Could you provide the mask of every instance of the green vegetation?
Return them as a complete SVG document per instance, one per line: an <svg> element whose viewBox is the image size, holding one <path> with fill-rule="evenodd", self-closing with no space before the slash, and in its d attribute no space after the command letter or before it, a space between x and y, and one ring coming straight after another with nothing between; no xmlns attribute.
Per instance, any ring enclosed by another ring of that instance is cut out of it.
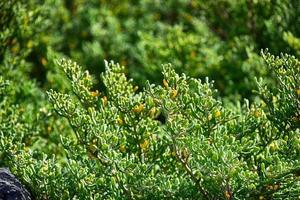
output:
<svg viewBox="0 0 300 200"><path fill-rule="evenodd" d="M0 3L0 167L8 167L26 186L36 199L283 199L300 199L300 25L300 6L297 0L228 0L208 1L200 0L140 1L126 0L122 1L110 0L7 0Z"/></svg>

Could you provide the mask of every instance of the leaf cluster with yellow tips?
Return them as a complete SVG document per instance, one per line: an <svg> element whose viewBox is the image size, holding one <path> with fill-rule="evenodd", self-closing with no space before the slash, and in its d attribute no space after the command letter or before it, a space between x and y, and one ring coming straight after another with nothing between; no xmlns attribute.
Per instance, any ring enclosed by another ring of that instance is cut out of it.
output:
<svg viewBox="0 0 300 200"><path fill-rule="evenodd" d="M144 109L144 104L138 104L140 105L136 105L133 109L133 112L137 113L141 113Z"/></svg>
<svg viewBox="0 0 300 200"><path fill-rule="evenodd" d="M91 94L91 96L96 97L98 97L100 94L98 90L94 91L92 91Z"/></svg>
<svg viewBox="0 0 300 200"><path fill-rule="evenodd" d="M126 153L126 149L125 145L120 145L119 149L122 153Z"/></svg>
<svg viewBox="0 0 300 200"><path fill-rule="evenodd" d="M220 110L218 110L214 112L214 117L217 118L221 117L221 113L222 114Z"/></svg>
<svg viewBox="0 0 300 200"><path fill-rule="evenodd" d="M169 86L168 81L165 79L163 79L163 86L166 88L170 87Z"/></svg>
<svg viewBox="0 0 300 200"><path fill-rule="evenodd" d="M171 93L170 91L170 98L173 99L177 96L178 92L179 91L175 89L172 89Z"/></svg>
<svg viewBox="0 0 300 200"><path fill-rule="evenodd" d="M117 124L119 125L123 125L124 124L124 120L120 117L118 117L116 121Z"/></svg>
<svg viewBox="0 0 300 200"><path fill-rule="evenodd" d="M156 107L152 107L149 111L149 115L152 119L155 118L158 112L157 108Z"/></svg>
<svg viewBox="0 0 300 200"><path fill-rule="evenodd" d="M147 150L149 146L149 141L145 139L142 143L139 144L140 148L143 150Z"/></svg>
<svg viewBox="0 0 300 200"><path fill-rule="evenodd" d="M102 100L102 105L105 106L106 106L108 101L106 96L103 96L101 100Z"/></svg>

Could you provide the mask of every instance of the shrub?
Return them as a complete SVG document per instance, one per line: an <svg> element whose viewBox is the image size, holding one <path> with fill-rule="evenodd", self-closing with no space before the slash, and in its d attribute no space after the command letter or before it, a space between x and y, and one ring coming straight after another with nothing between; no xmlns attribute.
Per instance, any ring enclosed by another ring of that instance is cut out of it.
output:
<svg viewBox="0 0 300 200"><path fill-rule="evenodd" d="M137 1L78 1L46 0L40 5L35 1L8 0L0 3L0 39L1 43L0 56L0 166L8 167L29 189L36 199L255 199L270 199L299 198L300 108L300 85L298 27L292 26L292 22L298 20L294 1L247 1L225 1L204 3L200 1ZM276 54L284 50L296 56L282 54L277 57L265 50L259 54L258 50L269 45ZM102 63L103 59L119 60L120 64L111 61ZM220 9L225 12L217 18ZM227 25L232 17L232 23Z"/></svg>
<svg viewBox="0 0 300 200"><path fill-rule="evenodd" d="M137 92L132 82L127 80L123 72L125 68L117 64L106 62L107 69L102 78L106 88L105 92L92 91L93 77L76 63L63 59L58 62L72 85L71 93L61 93L50 90L48 95L57 114L67 119L72 131L70 135L61 133L59 137L64 150L65 157L60 159L26 149L23 141L26 137L24 133L30 121L24 122L17 118L16 123L12 120L2 123L1 152L5 152L2 156L15 172L19 174L39 198L69 199L76 198L83 199L88 196L93 198L209 198L227 199L232 198L280 198L298 196L299 167L299 114L297 109L300 105L298 87L299 61L290 55L276 58L264 52L263 57L278 78L278 87L269 87L260 82L259 93L263 101L250 105L246 103L234 109L226 108L216 97L216 93L211 82L177 75L169 64L164 67L162 87L148 83L142 91ZM9 106L13 113L4 112L6 120L19 114L14 106ZM43 183L34 188L32 186L39 182ZM8 84L2 81L3 86ZM5 127L9 130L7 135Z"/></svg>

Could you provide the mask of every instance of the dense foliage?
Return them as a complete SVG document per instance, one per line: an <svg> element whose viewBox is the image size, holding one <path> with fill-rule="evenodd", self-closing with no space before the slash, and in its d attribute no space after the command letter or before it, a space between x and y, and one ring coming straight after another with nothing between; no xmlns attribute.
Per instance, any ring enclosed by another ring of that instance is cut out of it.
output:
<svg viewBox="0 0 300 200"><path fill-rule="evenodd" d="M0 3L0 167L8 167L26 186L37 199L300 199L300 25L300 7L298 0L229 0L207 1L201 0L139 1L127 0L121 1L109 0L7 0Z"/></svg>

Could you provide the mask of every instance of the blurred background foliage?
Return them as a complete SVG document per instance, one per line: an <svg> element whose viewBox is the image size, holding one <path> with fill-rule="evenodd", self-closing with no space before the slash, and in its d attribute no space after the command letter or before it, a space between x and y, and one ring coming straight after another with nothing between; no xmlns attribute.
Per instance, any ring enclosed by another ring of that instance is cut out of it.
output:
<svg viewBox="0 0 300 200"><path fill-rule="evenodd" d="M54 55L60 54L72 58L87 69L97 77L104 71L104 59L117 61L126 66L128 76L134 79L137 85L144 86L147 79L153 83L161 83L161 77L162 64L172 63L177 73L185 73L194 77L203 79L207 76L215 80L217 88L221 95L236 100L241 100L245 98L253 99L254 77L267 77L272 82L272 77L265 69L261 67L263 63L259 53L261 49L269 48L271 53L276 54L283 52L299 56L299 40L300 28L296 24L300 23L300 8L298 0L220 0L216 1L186 0L154 1L144 0L140 1L128 0L121 1L89 0L32 0L28 1L16 0L10 0L1 2L2 15L1 19L2 35L11 35L0 43L5 44L9 43L10 52L13 56L22 55L24 59L31 67L23 70L36 80L41 88L48 88L50 82L56 82L52 59ZM102 83L98 83L97 87L102 87ZM58 87L63 87L57 82Z"/></svg>

